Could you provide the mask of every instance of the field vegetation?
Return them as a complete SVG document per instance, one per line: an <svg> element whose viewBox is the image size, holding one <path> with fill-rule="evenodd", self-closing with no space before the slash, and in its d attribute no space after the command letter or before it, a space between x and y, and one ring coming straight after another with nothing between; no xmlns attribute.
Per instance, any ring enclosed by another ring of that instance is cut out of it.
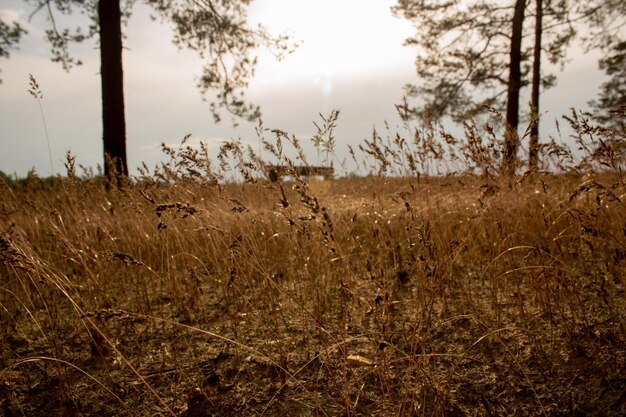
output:
<svg viewBox="0 0 626 417"><path fill-rule="evenodd" d="M67 175L44 181L33 174L20 181L6 177L0 182L0 411L4 416L572 416L621 416L626 414L626 207L624 123L611 130L591 126L585 117L574 113L567 118L574 136L564 141L553 139L541 147L542 168L511 177L500 175L502 142L492 128L466 123L463 138L447 134L438 126L406 127L400 134L374 135L349 152L359 170L327 182L299 176L295 169L290 182L268 182L260 155L234 141L223 145L218 158L186 139L178 148L163 146L168 161L112 188L90 170L77 167L71 154L66 158ZM286 166L307 164L302 145L292 135L258 126L265 153ZM333 131L337 113L321 122L319 135L328 164L335 155Z"/></svg>

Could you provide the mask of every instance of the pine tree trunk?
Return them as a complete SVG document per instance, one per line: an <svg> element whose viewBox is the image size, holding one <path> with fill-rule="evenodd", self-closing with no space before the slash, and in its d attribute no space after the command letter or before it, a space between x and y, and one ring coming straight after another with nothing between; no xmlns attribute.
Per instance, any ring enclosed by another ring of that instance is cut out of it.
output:
<svg viewBox="0 0 626 417"><path fill-rule="evenodd" d="M506 174L511 175L515 173L516 154L519 142L517 130L519 119L519 98L521 86L521 50L523 23L526 5L526 0L516 0L512 24L511 47L510 53L509 74L506 116L505 139L504 147L503 170Z"/></svg>
<svg viewBox="0 0 626 417"><path fill-rule="evenodd" d="M543 0L536 0L535 33L533 59L532 92L531 95L532 123L530 132L529 155L529 170L538 170L538 154L539 132L539 103L541 76L540 74L542 31L543 5Z"/></svg>
<svg viewBox="0 0 626 417"><path fill-rule="evenodd" d="M99 0L98 7L100 38L101 72L102 107L104 157L105 175L108 181L116 181L119 187L122 177L128 174L126 150L126 134L124 108L121 19L120 0Z"/></svg>

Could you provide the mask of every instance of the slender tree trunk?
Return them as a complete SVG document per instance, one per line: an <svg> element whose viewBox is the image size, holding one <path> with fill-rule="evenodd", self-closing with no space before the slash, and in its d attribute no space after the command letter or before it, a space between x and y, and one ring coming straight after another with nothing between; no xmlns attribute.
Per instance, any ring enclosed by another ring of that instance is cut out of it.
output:
<svg viewBox="0 0 626 417"><path fill-rule="evenodd" d="M120 0L98 0L98 10L100 37L102 103L103 134L105 175L108 181L116 180L119 187L121 178L128 174L126 150L126 133L124 107L121 18Z"/></svg>
<svg viewBox="0 0 626 417"><path fill-rule="evenodd" d="M514 174L515 168L516 156L519 140L517 129L519 121L519 98L521 86L521 50L523 23L526 5L526 0L516 0L512 25L508 88L507 101L505 136L503 166L503 170L506 174L510 175Z"/></svg>
<svg viewBox="0 0 626 417"><path fill-rule="evenodd" d="M532 123L530 132L529 155L529 170L538 170L539 117L539 103L541 76L540 74L542 31L543 5L543 0L536 0L535 33L533 57L532 91L531 96Z"/></svg>

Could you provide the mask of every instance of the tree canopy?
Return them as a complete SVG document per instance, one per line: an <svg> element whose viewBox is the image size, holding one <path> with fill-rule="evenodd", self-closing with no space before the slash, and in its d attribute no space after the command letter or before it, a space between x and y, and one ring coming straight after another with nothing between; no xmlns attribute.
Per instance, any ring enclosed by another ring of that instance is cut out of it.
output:
<svg viewBox="0 0 626 417"><path fill-rule="evenodd" d="M9 24L5 22L0 18L0 58L10 58L10 50L16 47L19 41L21 36L26 31L16 22L12 22Z"/></svg>
<svg viewBox="0 0 626 417"><path fill-rule="evenodd" d="M406 44L417 47L416 67L419 83L405 87L406 96L414 99L413 116L429 120L437 120L448 115L458 122L463 122L479 114L487 107L501 112L506 108L506 118L503 165L511 169L518 148L517 127L520 111L519 102L519 90L533 84L532 99L535 126L531 135L530 158L531 164L537 164L538 116L539 90L554 86L557 79L553 74L548 74L540 64L543 56L552 64L562 67L566 64L569 47L581 29L585 29L581 39L586 48L605 48L619 41L626 8L623 1L611 0L593 0L585 3L568 0L518 0L514 1L486 0L463 1L457 0L398 0L394 12L415 23L416 35L406 40Z"/></svg>
<svg viewBox="0 0 626 417"><path fill-rule="evenodd" d="M589 103L595 110L595 118L600 122L609 125L614 125L618 119L612 113L618 111L626 112L626 41L621 41L613 47L611 53L600 60L599 66L610 78L601 85L600 92L598 99Z"/></svg>
<svg viewBox="0 0 626 417"><path fill-rule="evenodd" d="M217 122L221 119L221 111L225 110L235 117L253 120L260 116L260 108L245 101L244 94L257 63L255 51L262 47L269 48L279 58L291 48L287 36L271 36L261 24L253 28L248 22L247 8L253 0L143 0L154 12L154 17L170 25L173 31L173 41L179 48L188 48L198 53L203 63L198 83L201 94L210 101L209 108ZM25 0L32 8L31 16L40 13L46 13L48 24L44 35L51 47L52 60L61 64L66 71L82 62L71 53L71 44L98 37L101 54L101 71L103 99L103 136L105 159L105 169L108 178L111 168L124 175L128 173L125 150L126 138L124 113L122 47L124 25L128 23L133 7L139 0ZM9 25L0 21L0 56L8 56L8 50L15 47L24 31L18 24ZM71 28L60 26L58 16L80 14L87 17L88 24Z"/></svg>
<svg viewBox="0 0 626 417"><path fill-rule="evenodd" d="M458 0L399 0L393 11L415 23L416 34L404 43L417 47L418 53L415 61L419 84L406 86L406 95L417 99L414 111L417 116L433 119L450 116L457 121L464 121L482 112L485 106L504 110L507 99L507 91L509 84L510 57L515 6L521 2L479 1L462 2ZM569 8L568 1L546 2L543 9L544 23L542 50L551 63L562 64L566 57L566 49L575 35L574 26L567 24ZM529 85L532 65L534 28L525 26L522 35L520 79L522 88ZM541 83L546 88L554 85L557 78L550 74L542 74ZM528 1L521 1L525 17L536 15L535 10Z"/></svg>
<svg viewBox="0 0 626 417"><path fill-rule="evenodd" d="M198 83L199 90L207 97L214 92L217 96L209 103L216 120L220 120L220 110L224 109L236 116L251 120L257 119L260 108L243 101L244 91L253 75L257 60L254 54L259 48L266 47L273 51L278 58L291 49L287 36L271 36L262 25L251 27L248 22L247 8L253 0L120 0L122 25L127 25L135 3L142 3L152 7L155 17L172 28L174 44L181 48L187 48L196 52L203 63ZM49 26L45 31L45 38L51 46L52 61L59 62L67 71L83 62L71 53L71 44L95 38L99 33L98 0L25 0L33 9L31 16L37 13L46 13ZM69 15L73 13L87 16L89 23L84 27L60 27L57 23L57 15Z"/></svg>

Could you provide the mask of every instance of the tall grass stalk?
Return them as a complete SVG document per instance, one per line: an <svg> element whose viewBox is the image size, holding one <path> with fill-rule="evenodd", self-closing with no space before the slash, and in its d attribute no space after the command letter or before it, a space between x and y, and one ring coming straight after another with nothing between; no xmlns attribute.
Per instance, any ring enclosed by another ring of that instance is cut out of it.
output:
<svg viewBox="0 0 626 417"><path fill-rule="evenodd" d="M37 81L33 75L29 73L29 87L28 91L37 101L40 112L41 119L43 124L44 132L47 144L50 167L50 175L54 175L54 168L52 155L51 146L47 125L44 113L42 104L43 94Z"/></svg>

